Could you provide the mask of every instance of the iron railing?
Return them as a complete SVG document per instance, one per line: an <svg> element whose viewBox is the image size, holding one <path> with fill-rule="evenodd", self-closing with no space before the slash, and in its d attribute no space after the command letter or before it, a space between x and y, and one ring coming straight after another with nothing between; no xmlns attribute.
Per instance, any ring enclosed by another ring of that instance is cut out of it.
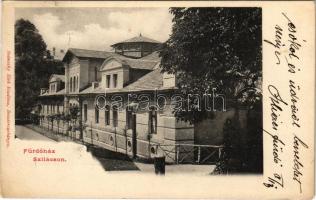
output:
<svg viewBox="0 0 316 200"><path fill-rule="evenodd" d="M222 151L223 147L222 145L208 145L186 144L175 144L171 145L159 144L151 144L151 146L155 148L155 152L157 153L162 152L165 157L175 163L179 164L183 163L204 164L214 164L218 161L221 156Z"/></svg>

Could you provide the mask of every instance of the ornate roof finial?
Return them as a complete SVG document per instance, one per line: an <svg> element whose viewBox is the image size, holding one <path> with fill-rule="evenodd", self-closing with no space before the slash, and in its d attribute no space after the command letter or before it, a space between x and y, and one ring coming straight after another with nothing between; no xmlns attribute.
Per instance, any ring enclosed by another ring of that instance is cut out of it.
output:
<svg viewBox="0 0 316 200"><path fill-rule="evenodd" d="M142 34L140 32L139 36L142 37Z"/></svg>

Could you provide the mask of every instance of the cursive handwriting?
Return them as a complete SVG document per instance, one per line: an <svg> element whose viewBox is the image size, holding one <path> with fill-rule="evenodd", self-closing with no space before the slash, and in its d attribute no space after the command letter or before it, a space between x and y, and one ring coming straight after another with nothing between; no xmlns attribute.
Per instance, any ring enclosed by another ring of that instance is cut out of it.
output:
<svg viewBox="0 0 316 200"><path fill-rule="evenodd" d="M281 51L281 46L285 46L286 45L282 44L282 34L283 36L282 32L283 30L279 25L275 25L275 38L274 43L270 41L265 39L264 42L265 42L273 46L275 49L274 53L277 60L276 64L280 65L278 64L282 63L280 61L280 57L279 57L281 54L280 49Z"/></svg>
<svg viewBox="0 0 316 200"><path fill-rule="evenodd" d="M306 41L303 38L300 31L298 23L295 18L283 12L281 14L282 23L276 23L273 30L272 30L270 39L264 39L264 43L267 43L272 50L271 55L274 59L275 63L274 67L277 66L279 71L284 69L284 71L289 78L280 80L285 84L287 84L287 92L285 87L280 88L276 85L268 85L270 111L271 121L270 120L271 127L269 128L270 132L262 130L270 136L272 144L270 155L273 155L273 170L270 175L269 173L262 184L267 188L285 188L287 184L286 177L282 178L289 167L292 172L290 175L294 184L297 185L301 194L304 186L304 166L307 165L304 161L304 151L308 151L308 145L301 138L301 127L303 127L302 114L300 105L302 100L302 88L300 74L303 69L304 63L301 63L304 59L303 49ZM289 145L285 144L282 139L288 135L283 132L283 126L285 126L288 125L289 132L295 133L293 139L293 149L288 148ZM285 153L285 149L293 152L292 163L288 166L284 160L286 155ZM285 124L283 120L287 120Z"/></svg>
<svg viewBox="0 0 316 200"><path fill-rule="evenodd" d="M272 178L270 177L268 177L268 182L263 183L263 185L267 187L267 188L274 187L276 189L278 189L278 185L279 186L283 188L284 187L283 176L281 174L275 173L274 173Z"/></svg>
<svg viewBox="0 0 316 200"><path fill-rule="evenodd" d="M281 161L280 156L279 154L283 152L283 148L285 145L283 141L276 135L274 135L267 131L263 129L264 133L265 132L273 138L273 153L274 161L276 164L281 163L282 159ZM284 167L282 166L284 165L280 164L281 167Z"/></svg>
<svg viewBox="0 0 316 200"><path fill-rule="evenodd" d="M297 93L300 89L300 87L296 85L296 84L293 80L289 80L290 95L291 99L291 113L292 125L299 128L300 127L298 113L299 109L298 109L297 105L299 98L297 95Z"/></svg>
<svg viewBox="0 0 316 200"><path fill-rule="evenodd" d="M268 89L271 96L270 95L271 104L270 102L271 109L272 127L274 130L278 130L279 122L278 123L278 118L280 115L278 112L284 111L283 110L281 106L282 104L284 105L288 105L283 99L280 95L279 91L278 90L275 86L269 84ZM280 123L282 123L281 121Z"/></svg>
<svg viewBox="0 0 316 200"><path fill-rule="evenodd" d="M295 135L294 138L293 146L294 150L294 156L293 163L294 161L293 168L293 180L299 184L300 192L301 194L302 192L302 188L301 177L303 176L302 169L305 166L301 163L300 158L300 146L307 149L308 147L309 146L300 139L300 138Z"/></svg>
<svg viewBox="0 0 316 200"><path fill-rule="evenodd" d="M297 33L295 24L293 23L285 13L282 13L283 16L287 19L288 23L288 29L289 33L288 35L289 39L288 41L290 42L289 49L289 54L288 54L291 59L294 58L298 59L299 61L299 56L297 55L297 51L300 49L301 45L298 41L298 37L297 39L296 34Z"/></svg>

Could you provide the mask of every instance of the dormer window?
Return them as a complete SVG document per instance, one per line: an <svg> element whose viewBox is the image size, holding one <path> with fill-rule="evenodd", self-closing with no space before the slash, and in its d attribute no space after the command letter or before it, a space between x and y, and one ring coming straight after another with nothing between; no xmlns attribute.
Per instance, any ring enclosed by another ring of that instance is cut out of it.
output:
<svg viewBox="0 0 316 200"><path fill-rule="evenodd" d="M42 87L41 92L41 94L44 94L45 92L51 93L55 93L62 89L64 89L64 75L52 74L49 79L49 90L48 88L46 92Z"/></svg>
<svg viewBox="0 0 316 200"><path fill-rule="evenodd" d="M106 75L106 88L110 88L111 76L112 75Z"/></svg>
<svg viewBox="0 0 316 200"><path fill-rule="evenodd" d="M116 88L117 86L117 81L118 75L117 74L113 74L113 87Z"/></svg>
<svg viewBox="0 0 316 200"><path fill-rule="evenodd" d="M57 92L56 83L51 83L50 85L50 89L49 93L56 93Z"/></svg>

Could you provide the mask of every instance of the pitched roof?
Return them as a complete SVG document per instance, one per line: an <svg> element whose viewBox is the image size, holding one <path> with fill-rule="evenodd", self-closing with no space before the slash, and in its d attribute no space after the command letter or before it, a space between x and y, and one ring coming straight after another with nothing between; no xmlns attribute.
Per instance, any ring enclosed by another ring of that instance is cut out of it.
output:
<svg viewBox="0 0 316 200"><path fill-rule="evenodd" d="M159 52L157 51L156 51L152 52L152 53L141 58L142 60L151 61L160 61L161 59L160 55L159 57Z"/></svg>
<svg viewBox="0 0 316 200"><path fill-rule="evenodd" d="M156 52L151 53L153 54L149 54L149 55L142 58L129 58L119 54L113 53L113 55L107 58L102 65L101 68L102 69L105 64L106 64L108 60L113 59L114 59L123 65L124 65L131 68L136 69L153 70L158 63L160 62L161 58L160 58L158 53Z"/></svg>
<svg viewBox="0 0 316 200"><path fill-rule="evenodd" d="M134 37L123 41L121 42L116 43L110 46L113 46L111 47L118 45L118 44L127 43L154 43L158 44L162 43L158 41L150 38L145 37L141 35Z"/></svg>
<svg viewBox="0 0 316 200"><path fill-rule="evenodd" d="M136 69L140 69L151 70L156 66L158 62L156 61L149 61L138 59L124 59L123 61L125 65L129 66L131 68Z"/></svg>
<svg viewBox="0 0 316 200"><path fill-rule="evenodd" d="M80 94L97 94L106 92L107 93L115 93L126 92L145 91L151 91L155 90L162 89L163 83L163 77L161 73L161 70L162 69L158 68L154 70L145 75L136 81L125 87L120 89L105 89L101 87L95 88L95 89L91 86L87 88L80 92Z"/></svg>
<svg viewBox="0 0 316 200"><path fill-rule="evenodd" d="M71 54L75 55L76 57L89 58L94 58L105 59L111 56L116 53L111 52L101 51L93 50L81 49L73 48L69 48L62 61L64 62Z"/></svg>
<svg viewBox="0 0 316 200"><path fill-rule="evenodd" d="M60 81L65 82L65 76L63 75L57 74L53 74L51 75L49 80L50 80L54 77L57 79L62 80Z"/></svg>
<svg viewBox="0 0 316 200"><path fill-rule="evenodd" d="M146 90L153 90L161 88L163 85L163 77L161 73L161 69L159 68L158 68L150 72L142 77L136 81L132 83L121 90L127 91L131 91Z"/></svg>
<svg viewBox="0 0 316 200"><path fill-rule="evenodd" d="M65 93L65 89L61 89L63 90L60 90L55 93L49 93L47 92L39 96L58 96L66 94Z"/></svg>
<svg viewBox="0 0 316 200"><path fill-rule="evenodd" d="M80 94L96 94L105 93L105 91L108 93L114 93L121 92L121 89L106 89L106 90L103 88L99 86L100 87L94 88L92 87L94 86L91 86L87 88L81 91L80 90Z"/></svg>
<svg viewBox="0 0 316 200"><path fill-rule="evenodd" d="M63 59L63 62L72 54L77 57L88 58L92 58L107 59L111 57L115 58L123 64L130 67L130 68L152 70L160 60L159 54L158 52L154 52L142 58L135 59L126 57L122 55L118 54L114 52L99 51L82 49L70 48L65 55Z"/></svg>

